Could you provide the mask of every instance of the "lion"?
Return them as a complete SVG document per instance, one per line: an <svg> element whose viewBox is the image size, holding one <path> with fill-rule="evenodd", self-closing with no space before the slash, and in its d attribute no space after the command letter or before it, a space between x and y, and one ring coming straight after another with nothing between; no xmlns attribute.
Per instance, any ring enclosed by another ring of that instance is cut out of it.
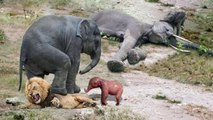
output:
<svg viewBox="0 0 213 120"><path fill-rule="evenodd" d="M27 100L28 98L29 103L18 106L20 107L18 108L25 109L41 108L48 107L66 108L68 109L81 108L90 107L94 107L96 106L96 102L93 100L87 97L80 94L68 94L65 96L59 94L55 94L51 93L50 89L51 85L48 82L41 78L37 77L34 77L32 78L26 82L25 89L25 93Z"/></svg>

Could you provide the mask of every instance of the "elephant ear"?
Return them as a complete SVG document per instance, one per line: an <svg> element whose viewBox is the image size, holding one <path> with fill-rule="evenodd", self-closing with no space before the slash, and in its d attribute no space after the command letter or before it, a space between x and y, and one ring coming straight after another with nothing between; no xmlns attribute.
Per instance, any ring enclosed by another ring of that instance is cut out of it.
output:
<svg viewBox="0 0 213 120"><path fill-rule="evenodd" d="M84 20L80 21L80 23L78 24L77 31L77 36L81 37L83 40L87 39L89 35L90 37L91 33L91 30L90 25L88 21L89 20Z"/></svg>

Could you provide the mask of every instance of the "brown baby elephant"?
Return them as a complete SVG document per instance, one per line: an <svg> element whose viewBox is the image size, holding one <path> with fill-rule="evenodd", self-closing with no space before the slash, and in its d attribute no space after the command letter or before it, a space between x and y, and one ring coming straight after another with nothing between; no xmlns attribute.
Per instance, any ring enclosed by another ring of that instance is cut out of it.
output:
<svg viewBox="0 0 213 120"><path fill-rule="evenodd" d="M109 95L114 95L116 98L116 105L119 105L120 103L121 98L123 91L123 89L122 84L117 81L113 81L105 80L101 78L97 77L92 77L94 78L90 79L88 86L87 90L86 88L85 91L86 93L90 91L90 90L94 88L98 88L98 86L101 90L102 91L101 96L101 104L103 105L107 105L107 104L106 100L108 95L111 94Z"/></svg>

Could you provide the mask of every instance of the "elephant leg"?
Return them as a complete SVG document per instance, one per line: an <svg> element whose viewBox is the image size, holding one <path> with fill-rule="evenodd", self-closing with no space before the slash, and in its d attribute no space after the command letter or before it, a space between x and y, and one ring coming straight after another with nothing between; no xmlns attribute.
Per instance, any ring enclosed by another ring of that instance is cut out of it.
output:
<svg viewBox="0 0 213 120"><path fill-rule="evenodd" d="M30 78L37 76L35 77L39 77L44 78L44 73L41 71L38 73L31 72L34 70L28 70L30 69L26 70L26 75L29 81Z"/></svg>
<svg viewBox="0 0 213 120"><path fill-rule="evenodd" d="M116 97L116 103L117 107L119 104L120 106L121 96L123 92L123 90L120 90L115 97Z"/></svg>
<svg viewBox="0 0 213 120"><path fill-rule="evenodd" d="M119 50L111 60L107 62L107 66L110 71L115 72L119 72L124 71L125 67L123 61L127 59L127 54L135 45L137 41L134 37L132 37L128 29L125 34L124 40Z"/></svg>
<svg viewBox="0 0 213 120"><path fill-rule="evenodd" d="M145 59L147 55L146 52L138 47L137 47L133 49L132 49L128 52L127 59L130 65L132 65L136 64L142 60L144 60Z"/></svg>
<svg viewBox="0 0 213 120"><path fill-rule="evenodd" d="M107 105L107 104L106 100L108 96L108 92L102 92L101 97L101 104L103 105Z"/></svg>
<svg viewBox="0 0 213 120"><path fill-rule="evenodd" d="M66 85L67 92L71 94L75 93L79 93L80 91L80 87L76 85L76 76L78 72L79 68L80 60L79 62L80 58L80 52L79 55L75 55L77 56L73 55L74 56L76 57L74 58L70 57L71 61L71 68L69 69L67 78ZM77 60L74 60L75 59Z"/></svg>
<svg viewBox="0 0 213 120"><path fill-rule="evenodd" d="M100 31L106 34L107 35L118 37L120 40L121 41L123 41L124 36L124 32L122 31L115 31L117 32L110 30L112 29L108 29L103 27L99 27Z"/></svg>
<svg viewBox="0 0 213 120"><path fill-rule="evenodd" d="M51 86L51 92L54 93L64 95L68 94L67 93L66 87L66 83L68 72L69 68L70 70L71 65L70 58L65 54L59 50L54 47L50 45L43 45L38 48L40 49L36 49L34 52L36 53L33 58L36 63L38 67L46 73L52 73L55 75Z"/></svg>

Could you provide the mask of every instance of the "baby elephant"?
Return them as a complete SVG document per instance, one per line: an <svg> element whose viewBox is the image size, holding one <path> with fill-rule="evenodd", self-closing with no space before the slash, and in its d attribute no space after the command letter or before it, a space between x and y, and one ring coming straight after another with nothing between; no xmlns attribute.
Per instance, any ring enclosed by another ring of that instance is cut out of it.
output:
<svg viewBox="0 0 213 120"><path fill-rule="evenodd" d="M107 104L106 100L108 95L111 94L109 95L114 95L116 97L116 101L117 101L116 105L119 105L120 104L121 96L123 92L123 88L121 84L122 83L120 83L116 81L110 81L102 79L98 77L92 77L94 78L90 79L88 86L87 90L86 88L85 91L86 93L90 91L90 90L94 88L99 88L97 87L101 88L102 93L101 94L101 104L103 105L107 105Z"/></svg>

